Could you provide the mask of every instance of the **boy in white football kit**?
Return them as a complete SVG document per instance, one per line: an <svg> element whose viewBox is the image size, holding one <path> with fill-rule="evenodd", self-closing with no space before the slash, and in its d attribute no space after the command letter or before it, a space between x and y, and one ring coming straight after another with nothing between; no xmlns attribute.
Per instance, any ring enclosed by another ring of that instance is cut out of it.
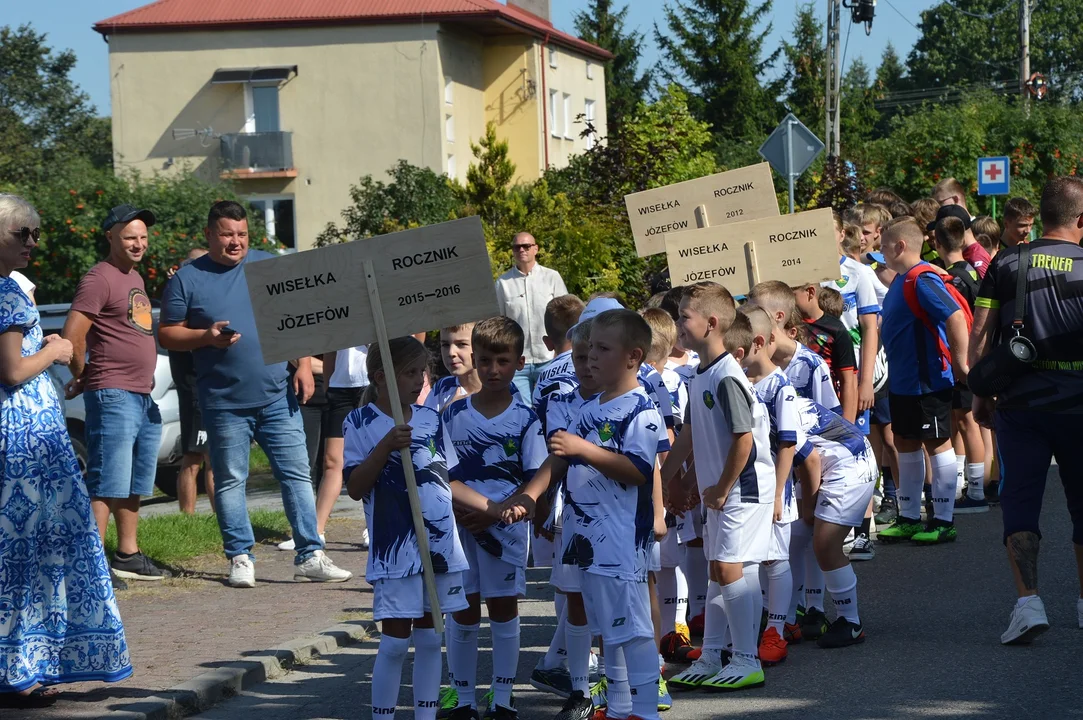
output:
<svg viewBox="0 0 1083 720"><path fill-rule="evenodd" d="M607 656L608 700L607 717L634 720L655 720L658 716L658 665L646 578L648 557L654 540L653 491L657 454L670 448L660 413L640 385L636 374L650 346L650 328L636 312L621 309L604 312L592 320L589 365L603 392L585 403L569 431L557 431L550 440L551 455L518 499L510 500L504 518L510 522L527 516L553 479L567 470L563 536L565 564L577 564L590 627L603 637ZM582 648L569 648L570 671L578 686L558 717L585 720L593 709L589 699L583 696L582 667L587 658Z"/></svg>
<svg viewBox="0 0 1083 720"><path fill-rule="evenodd" d="M690 450L694 450L698 488L706 508L704 545L711 567L702 653L692 666L669 681L671 686L687 689L700 688L727 691L763 686L764 678L757 647L761 602L758 563L768 560L776 481L770 450L770 424L765 406L761 403L736 359L725 350L725 333L733 323L736 313L732 295L720 285L707 283L691 286L681 303L678 329L681 345L699 353L700 365L690 387L690 412L685 427L663 469L663 477L670 480L669 501L676 511L688 509L690 488L677 472ZM722 664L727 619L733 648L728 664Z"/></svg>
<svg viewBox="0 0 1083 720"><path fill-rule="evenodd" d="M514 320L501 316L476 323L472 335L474 365L483 386L477 393L451 403L441 415L449 478L500 504L531 478L548 454L539 421L533 410L516 398L510 390L515 372L523 366L524 333ZM507 525L483 513L461 516L460 540L469 565L462 578L469 607L452 615L446 626L448 668L453 690L440 701L453 720L478 720L476 685L481 599L486 602L492 636L493 677L490 691L483 705L486 716L495 720L512 720L518 715L512 707L512 690L519 659L520 643L518 599L526 594L525 575L529 528L523 524Z"/></svg>

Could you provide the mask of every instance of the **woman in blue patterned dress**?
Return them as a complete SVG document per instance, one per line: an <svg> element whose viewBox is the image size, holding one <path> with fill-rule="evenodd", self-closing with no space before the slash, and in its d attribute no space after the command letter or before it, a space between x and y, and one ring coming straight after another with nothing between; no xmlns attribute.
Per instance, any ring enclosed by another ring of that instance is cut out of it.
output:
<svg viewBox="0 0 1083 720"><path fill-rule="evenodd" d="M124 679L133 672L104 553L90 509L89 498L68 435L61 406L46 371L52 363L68 364L73 352L71 343L54 334L43 338L37 310L9 274L26 266L39 237L39 217L33 207L19 196L0 194L0 707L38 707L56 702L54 684L90 680L111 682Z"/></svg>

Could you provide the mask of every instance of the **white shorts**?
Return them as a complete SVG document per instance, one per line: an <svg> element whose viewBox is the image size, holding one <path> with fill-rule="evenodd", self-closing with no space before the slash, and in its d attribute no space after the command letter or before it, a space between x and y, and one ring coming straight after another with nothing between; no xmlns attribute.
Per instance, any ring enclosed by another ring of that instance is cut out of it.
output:
<svg viewBox="0 0 1083 720"><path fill-rule="evenodd" d="M526 592L525 568L516 566L492 555L480 547L472 535L464 531L460 531L460 541L469 566L463 573L463 583L467 594L481 593L482 599L504 597L525 597Z"/></svg>
<svg viewBox="0 0 1083 720"><path fill-rule="evenodd" d="M840 462L831 469L829 477L825 477L820 486L818 500L814 514L817 519L838 525L857 527L862 524L875 488L875 481L880 475L871 451L859 457L848 459Z"/></svg>
<svg viewBox="0 0 1083 720"><path fill-rule="evenodd" d="M772 534L770 546L768 552L768 560L788 560L790 556L789 551L792 522L772 522Z"/></svg>
<svg viewBox="0 0 1083 720"><path fill-rule="evenodd" d="M708 509L705 527L704 545L708 560L729 563L762 562L768 559L773 519L773 503L743 503L730 499L721 511Z"/></svg>
<svg viewBox="0 0 1083 720"><path fill-rule="evenodd" d="M388 578L373 581L373 618L377 621L388 619L416 619L422 617L431 610L427 591L424 586L422 573L400 578ZM436 574L435 578L441 613L447 614L467 609L469 605L463 579L463 573L458 572Z"/></svg>
<svg viewBox="0 0 1083 720"><path fill-rule="evenodd" d="M601 635L606 646L614 647L638 638L654 638L654 629L651 615L648 583L621 579L581 571L582 594L592 635Z"/></svg>
<svg viewBox="0 0 1083 720"><path fill-rule="evenodd" d="M581 586L580 577L582 572L579 566L565 565L560 562L561 557L554 557L550 578L550 584L559 591L566 593L581 593ZM553 544L558 549L562 547L562 537L559 531L554 536Z"/></svg>
<svg viewBox="0 0 1083 720"><path fill-rule="evenodd" d="M648 558L647 568L649 572L659 572L661 569L661 543L656 541L652 543L648 552Z"/></svg>
<svg viewBox="0 0 1083 720"><path fill-rule="evenodd" d="M532 529L529 540L530 544L534 567L551 567L555 561L554 558L554 552L559 546L543 537L534 536Z"/></svg>
<svg viewBox="0 0 1083 720"><path fill-rule="evenodd" d="M660 568L674 568L679 567L680 563L683 558L685 550L684 546L679 543L676 528L671 528L669 532L662 541L657 543L660 549Z"/></svg>
<svg viewBox="0 0 1083 720"><path fill-rule="evenodd" d="M681 544L703 537L703 516L704 510L703 506L698 506L685 513L683 520L683 524L678 528L678 537ZM681 519L677 522L682 523Z"/></svg>

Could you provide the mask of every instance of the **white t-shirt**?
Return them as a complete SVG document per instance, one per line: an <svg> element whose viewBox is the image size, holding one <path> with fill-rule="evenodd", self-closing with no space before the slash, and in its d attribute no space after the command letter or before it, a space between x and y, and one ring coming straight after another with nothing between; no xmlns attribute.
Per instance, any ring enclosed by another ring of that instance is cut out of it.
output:
<svg viewBox="0 0 1083 720"><path fill-rule="evenodd" d="M516 399L500 414L488 419L474 408L471 396L451 403L441 415L449 479L459 481L493 501L502 502L517 491L520 486L531 479L548 454L538 418L531 409ZM480 548L516 567L526 567L529 530L527 523L506 524L501 522L474 536Z"/></svg>
<svg viewBox="0 0 1083 720"><path fill-rule="evenodd" d="M644 363L640 366L638 377L641 385L660 412L666 428L671 429L675 426L673 403L660 373L651 365Z"/></svg>
<svg viewBox="0 0 1083 720"><path fill-rule="evenodd" d="M790 383L794 388L798 396L810 399L835 412L841 412L841 404L836 393L829 369L824 359L801 343L797 343L797 348L784 372Z"/></svg>
<svg viewBox="0 0 1083 720"><path fill-rule="evenodd" d="M13 270L10 274L10 278L15 281L23 292L28 298L33 299L33 294L37 286L24 275L18 271Z"/></svg>
<svg viewBox="0 0 1083 720"><path fill-rule="evenodd" d="M358 346L337 351L334 371L329 380L328 386L334 388L358 388L367 386L369 382L366 365L367 355L367 346Z"/></svg>
<svg viewBox="0 0 1083 720"><path fill-rule="evenodd" d="M840 477L832 473L845 461L849 461L871 451L864 434L858 427L837 414L810 400L799 398L797 405L800 425L806 435L808 443L798 447L795 462L803 462L810 452L809 447L816 447L820 453L822 465L821 475L823 483Z"/></svg>
<svg viewBox="0 0 1083 720"><path fill-rule="evenodd" d="M640 387L603 403L601 393L584 404L569 431L596 445L626 456L643 475L645 482L638 486L628 486L607 477L593 467L575 459L570 463L567 475L562 537L563 542L562 559L589 573L640 582L646 581L647 562L654 540L653 475L658 452L668 451L670 446L660 414L644 389Z"/></svg>
<svg viewBox="0 0 1083 720"><path fill-rule="evenodd" d="M541 372L534 388L532 399L532 405L536 412L539 412L539 407L542 397L552 393L562 393L570 391L578 385L572 360L572 351L568 350L556 356Z"/></svg>
<svg viewBox="0 0 1083 720"><path fill-rule="evenodd" d="M834 287L842 296L844 303L844 310L840 319L855 338L855 350L858 350L859 342L859 315L880 313L880 305L874 284L875 274L871 269L848 256L840 259L840 280L823 282L823 287ZM857 352L857 361L860 366L860 352Z"/></svg>
<svg viewBox="0 0 1083 720"><path fill-rule="evenodd" d="M407 421L412 428L412 440L410 448L434 571L438 573L460 572L469 568L461 546L454 514L438 414L430 409L415 404ZM366 577L369 583L379 579L408 577L423 572L402 463L401 450L391 453L376 483L363 500L371 540ZM395 425L394 419L384 414L373 402L350 412L344 423L344 466L347 472L361 464Z"/></svg>
<svg viewBox="0 0 1083 720"><path fill-rule="evenodd" d="M682 427L688 403L688 390L687 385L681 376L677 371L667 366L660 374L664 385L670 395L675 428Z"/></svg>
<svg viewBox="0 0 1083 720"><path fill-rule="evenodd" d="M690 385L690 418L698 484L701 492L717 484L731 450L734 433L752 433L754 448L726 502L753 503L774 503L775 474L770 449L770 423L766 406L758 400L751 383L733 356L726 352L707 366L700 366Z"/></svg>
<svg viewBox="0 0 1083 720"><path fill-rule="evenodd" d="M547 395L544 405L546 415L544 423L545 427L546 439L557 431L567 430L578 416L580 409L591 397L583 397L578 387L573 390L565 393ZM558 486L550 488L550 514L545 526L549 530L561 528L564 507L565 483L563 477Z"/></svg>
<svg viewBox="0 0 1083 720"><path fill-rule="evenodd" d="M778 443L785 442L795 443L795 462L798 450L807 442L799 422L797 403L798 395L786 375L777 367L772 373L753 385L758 398L767 408L771 426L771 446L772 456L777 459ZM783 494L783 512L781 522L788 523L799 519L791 469L791 475L787 478ZM807 447L805 451L806 457L808 453Z"/></svg>
<svg viewBox="0 0 1083 720"><path fill-rule="evenodd" d="M425 400L424 406L441 413L453 402L468 397L459 382L459 377L449 375L440 378L433 384L428 395ZM513 382L509 387L515 399L519 399L520 393L517 385Z"/></svg>

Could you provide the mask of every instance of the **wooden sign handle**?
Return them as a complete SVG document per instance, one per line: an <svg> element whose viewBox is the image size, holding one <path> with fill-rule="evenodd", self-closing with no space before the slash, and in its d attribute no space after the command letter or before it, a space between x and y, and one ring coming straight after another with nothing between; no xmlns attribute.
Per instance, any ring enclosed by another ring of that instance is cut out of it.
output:
<svg viewBox="0 0 1083 720"><path fill-rule="evenodd" d="M747 242L746 245L747 258L751 282L753 286L759 284L760 280L756 251L755 242Z"/></svg>
<svg viewBox="0 0 1083 720"><path fill-rule="evenodd" d="M440 606L428 541L428 535L424 523L411 453L408 448L400 452L419 552L422 561L424 582L428 596L434 628L438 636L444 633L443 615ZM394 421L398 425L405 424L384 318L373 264L371 260L364 260L364 267L366 281L378 343L383 361L386 383Z"/></svg>
<svg viewBox="0 0 1083 720"><path fill-rule="evenodd" d="M709 226L707 211L706 206L701 204L696 207L694 212L696 224L698 229L708 228Z"/></svg>

